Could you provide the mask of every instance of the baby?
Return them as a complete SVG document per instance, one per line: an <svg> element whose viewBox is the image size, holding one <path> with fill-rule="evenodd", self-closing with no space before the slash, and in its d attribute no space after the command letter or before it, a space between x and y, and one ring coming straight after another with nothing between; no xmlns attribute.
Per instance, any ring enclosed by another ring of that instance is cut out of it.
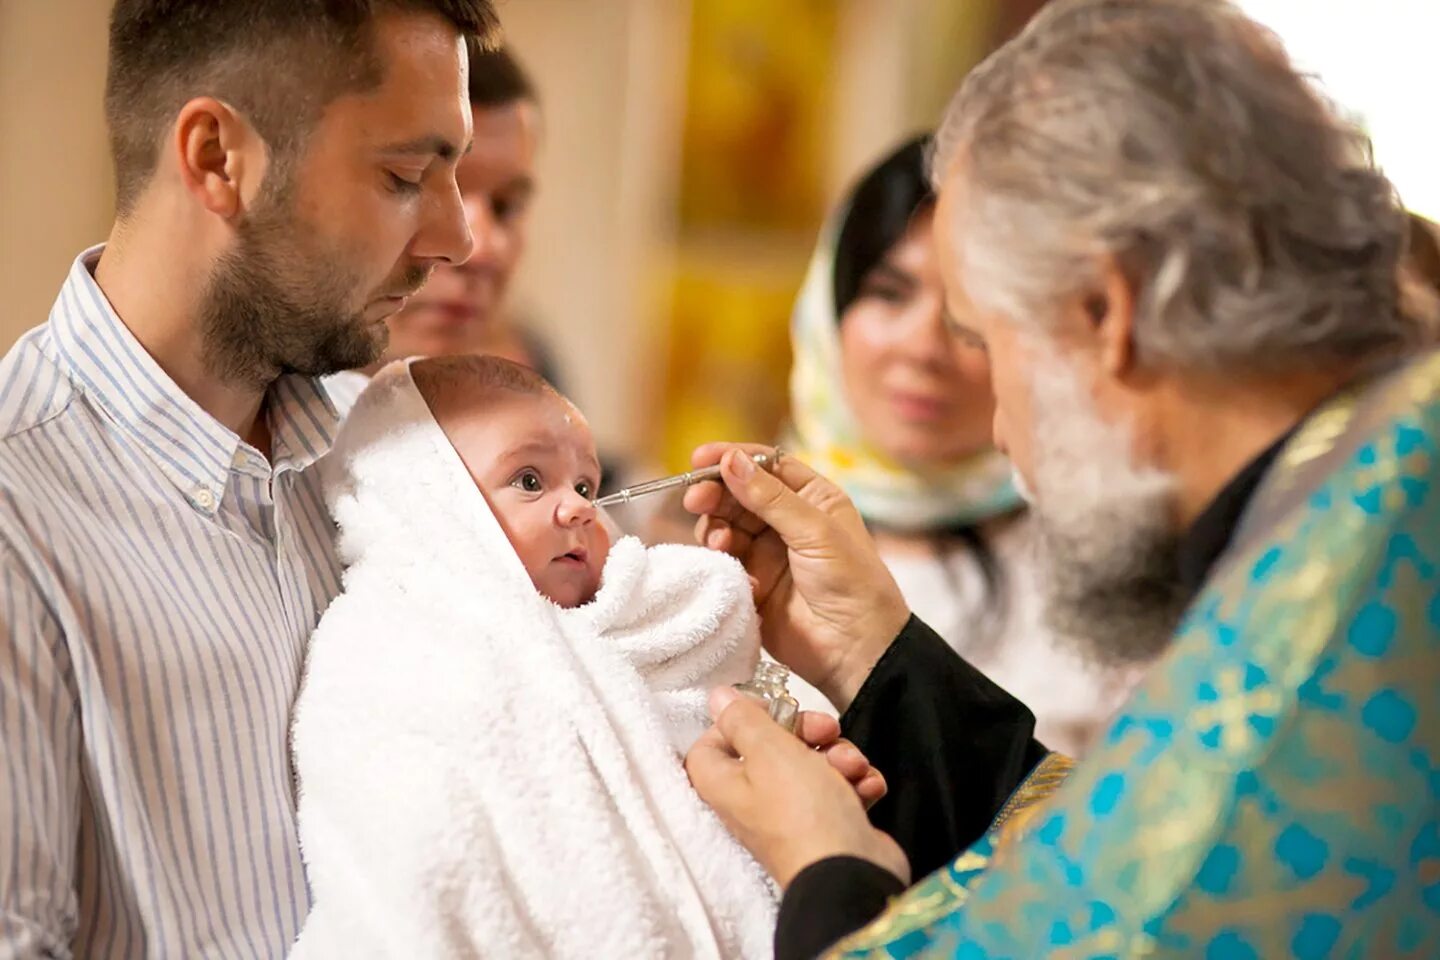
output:
<svg viewBox="0 0 1440 960"><path fill-rule="evenodd" d="M706 726L706 690L751 677L759 654L757 621L745 571L730 557L690 546L645 547L631 537L611 542L592 501L601 476L585 417L535 372L495 357L459 357L395 363L376 377L351 412L324 469L327 499L337 523L346 581L312 637L293 728L301 843L315 905L292 957L768 956L776 903L774 887L689 786L678 756Z"/></svg>
<svg viewBox="0 0 1440 960"><path fill-rule="evenodd" d="M611 543L593 504L601 477L597 453L588 423L578 409L533 370L498 357L467 357L415 361L410 368L415 385L482 494L539 593L566 609L594 600Z"/></svg>

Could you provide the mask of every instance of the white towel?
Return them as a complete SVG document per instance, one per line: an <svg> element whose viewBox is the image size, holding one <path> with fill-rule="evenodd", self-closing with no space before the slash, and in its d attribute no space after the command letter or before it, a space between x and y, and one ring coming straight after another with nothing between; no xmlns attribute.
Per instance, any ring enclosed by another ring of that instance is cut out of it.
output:
<svg viewBox="0 0 1440 960"><path fill-rule="evenodd" d="M339 525L346 589L325 614L311 642L293 729L301 843L315 904L292 957L757 957L770 955L776 900L774 886L691 789L678 754L705 725L704 689L750 676L759 652L748 578L730 558L695 547L653 548L622 539L606 564L600 596L584 607L564 611L538 595L487 505L415 388L406 364L383 370L352 411L326 467L327 499Z"/></svg>

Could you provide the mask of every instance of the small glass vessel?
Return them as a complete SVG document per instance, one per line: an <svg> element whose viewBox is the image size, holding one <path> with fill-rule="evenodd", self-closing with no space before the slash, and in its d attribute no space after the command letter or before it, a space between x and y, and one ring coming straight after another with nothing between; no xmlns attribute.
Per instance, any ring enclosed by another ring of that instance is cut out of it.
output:
<svg viewBox="0 0 1440 960"><path fill-rule="evenodd" d="M765 705L772 719L792 734L797 732L799 713L799 702L789 693L786 683L791 672L784 665L770 661L760 661L754 677L749 681L733 685L739 692Z"/></svg>

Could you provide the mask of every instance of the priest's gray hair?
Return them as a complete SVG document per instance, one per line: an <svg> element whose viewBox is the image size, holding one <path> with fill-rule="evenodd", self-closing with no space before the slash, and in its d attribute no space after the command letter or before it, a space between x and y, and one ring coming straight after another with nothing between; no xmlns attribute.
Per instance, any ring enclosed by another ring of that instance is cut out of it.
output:
<svg viewBox="0 0 1440 960"><path fill-rule="evenodd" d="M936 139L932 168L937 187L958 189L950 230L963 260L965 289L972 301L1019 324L1045 324L1061 298L1094 290L1106 257L1121 267L1137 293L1136 346L1141 363L1179 368L1278 372L1400 349L1423 338L1424 328L1398 307L1397 270L1405 245L1406 219L1391 184L1374 166L1367 137L1335 112L1311 81L1296 70L1276 38L1224 0L1053 0L1020 35L973 71L949 107Z"/></svg>

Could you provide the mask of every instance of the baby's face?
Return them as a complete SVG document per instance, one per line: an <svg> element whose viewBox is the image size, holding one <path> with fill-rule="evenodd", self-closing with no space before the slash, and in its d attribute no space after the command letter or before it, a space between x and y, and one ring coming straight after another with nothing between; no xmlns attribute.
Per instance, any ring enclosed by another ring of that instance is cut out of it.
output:
<svg viewBox="0 0 1440 960"><path fill-rule="evenodd" d="M594 599L611 542L599 520L593 501L601 476L592 435L584 417L562 397L503 394L466 419L452 431L452 440L539 592L562 607L575 607Z"/></svg>

